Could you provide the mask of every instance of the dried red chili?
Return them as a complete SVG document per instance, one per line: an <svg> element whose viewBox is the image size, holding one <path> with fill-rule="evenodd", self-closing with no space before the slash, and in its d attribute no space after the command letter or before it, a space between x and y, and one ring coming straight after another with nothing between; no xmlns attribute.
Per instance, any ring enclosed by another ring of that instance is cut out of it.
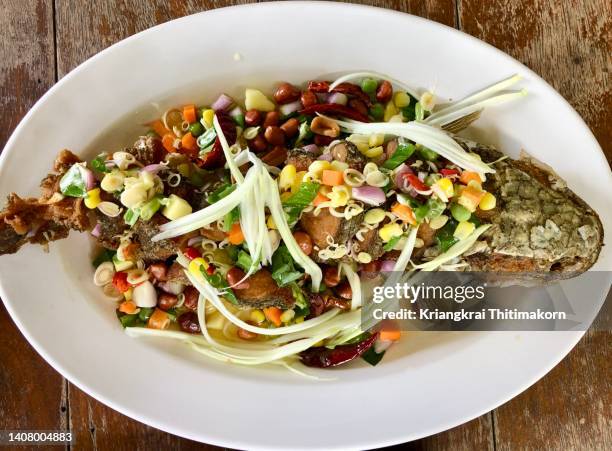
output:
<svg viewBox="0 0 612 451"><path fill-rule="evenodd" d="M369 122L369 118L357 111L344 105L336 104L315 104L299 111L300 114L309 115L314 115L318 113L329 115L337 115L363 122Z"/></svg>
<svg viewBox="0 0 612 451"><path fill-rule="evenodd" d="M429 190L429 187L419 180L417 176L407 173L405 173L401 175L401 176L408 181L411 186L415 189L419 191L425 191Z"/></svg>
<svg viewBox="0 0 612 451"><path fill-rule="evenodd" d="M446 177L448 176L459 175L459 171L455 169L450 169L444 168L440 170L440 172L441 174Z"/></svg>
<svg viewBox="0 0 612 451"><path fill-rule="evenodd" d="M361 87L355 84L344 82L333 88L331 92L336 92L343 93L347 95L351 95L358 98L364 102L367 106L371 106L371 99L366 93L362 91ZM329 92L330 82L326 81L310 81L308 85L308 89L316 93L325 93Z"/></svg>
<svg viewBox="0 0 612 451"><path fill-rule="evenodd" d="M211 169L221 167L225 164L225 159L219 137L217 137L210 152L201 157L197 163L201 167L205 169ZM229 115L220 111L216 111L215 113L218 119L222 131L229 145L233 145L236 141L237 136L235 123Z"/></svg>
<svg viewBox="0 0 612 451"><path fill-rule="evenodd" d="M310 367L325 368L336 366L346 363L364 354L374 343L378 337L378 332L357 343L353 344L336 346L333 350L323 347L317 347L308 349L300 353L301 362L305 365Z"/></svg>

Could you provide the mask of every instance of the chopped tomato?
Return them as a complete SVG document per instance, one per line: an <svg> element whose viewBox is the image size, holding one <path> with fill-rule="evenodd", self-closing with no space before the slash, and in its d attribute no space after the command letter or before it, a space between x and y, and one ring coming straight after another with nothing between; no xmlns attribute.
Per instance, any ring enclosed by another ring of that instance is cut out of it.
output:
<svg viewBox="0 0 612 451"><path fill-rule="evenodd" d="M112 282L115 287L119 292L124 293L128 291L131 287L127 280L127 273L122 271L118 272L116 272L113 277Z"/></svg>

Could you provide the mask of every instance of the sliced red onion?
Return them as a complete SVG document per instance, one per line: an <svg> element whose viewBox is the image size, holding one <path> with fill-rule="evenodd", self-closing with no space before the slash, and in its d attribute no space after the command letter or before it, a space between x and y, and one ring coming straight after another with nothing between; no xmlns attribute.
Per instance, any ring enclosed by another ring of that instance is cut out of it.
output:
<svg viewBox="0 0 612 451"><path fill-rule="evenodd" d="M396 262L392 260L385 260L381 262L380 271L383 272L391 272L394 270L395 264Z"/></svg>
<svg viewBox="0 0 612 451"><path fill-rule="evenodd" d="M99 223L97 223L95 227L92 229L91 234L91 235L97 238L99 238L101 233L101 224Z"/></svg>
<svg viewBox="0 0 612 451"><path fill-rule="evenodd" d="M328 152L320 155L317 159L331 162L333 159L332 153Z"/></svg>
<svg viewBox="0 0 612 451"><path fill-rule="evenodd" d="M407 180L404 176L404 174L410 174L414 175L413 170L409 166L403 163L395 170L395 176L394 180L395 186L399 189L404 192L410 193L411 187Z"/></svg>
<svg viewBox="0 0 612 451"><path fill-rule="evenodd" d="M421 182L425 182L424 181L427 175L427 173L422 171L419 171L418 174L418 178Z"/></svg>
<svg viewBox="0 0 612 451"><path fill-rule="evenodd" d="M162 164L152 164L144 167L142 170L153 174L156 174L163 169L166 168L166 165Z"/></svg>
<svg viewBox="0 0 612 451"><path fill-rule="evenodd" d="M335 92L331 94L330 94L327 100L328 103L343 105L346 105L348 101L348 97L344 94L339 92Z"/></svg>
<svg viewBox="0 0 612 451"><path fill-rule="evenodd" d="M376 206L383 204L387 200L384 192L381 188L372 186L361 186L352 188L352 197L357 200L359 200L369 205Z"/></svg>
<svg viewBox="0 0 612 451"><path fill-rule="evenodd" d="M211 106L212 109L216 111L228 111L234 103L234 101L232 98L225 94L221 94L218 98Z"/></svg>
<svg viewBox="0 0 612 451"><path fill-rule="evenodd" d="M302 104L300 100L298 100L293 102L285 104L280 106L279 110L282 116L288 116L302 109Z"/></svg>
<svg viewBox="0 0 612 451"><path fill-rule="evenodd" d="M168 281L166 282L160 283L159 282L158 287L167 293L175 295L177 295L183 292L185 288L184 284L174 281Z"/></svg>
<svg viewBox="0 0 612 451"><path fill-rule="evenodd" d="M113 160L106 160L104 163L107 169L111 169L115 167L116 165L115 161Z"/></svg>
<svg viewBox="0 0 612 451"><path fill-rule="evenodd" d="M81 170L81 174L85 182L87 191L91 190L95 188L96 180L94 175L92 171L88 169L83 167Z"/></svg>
<svg viewBox="0 0 612 451"><path fill-rule="evenodd" d="M310 153L314 155L320 155L321 152L319 148L316 144L310 144L303 146L302 150L303 149L306 152Z"/></svg>
<svg viewBox="0 0 612 451"><path fill-rule="evenodd" d="M193 237L188 240L187 245L187 246L191 247L202 242L203 238L202 236L197 236L199 237Z"/></svg>

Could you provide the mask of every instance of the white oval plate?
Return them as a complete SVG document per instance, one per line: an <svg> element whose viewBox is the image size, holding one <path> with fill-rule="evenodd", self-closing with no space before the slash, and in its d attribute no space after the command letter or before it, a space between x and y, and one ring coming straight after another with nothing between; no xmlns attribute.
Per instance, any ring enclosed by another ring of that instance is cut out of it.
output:
<svg viewBox="0 0 612 451"><path fill-rule="evenodd" d="M412 440L450 428L485 413L526 389L559 362L582 336L582 332L481 333L409 335L376 369L360 364L323 374L338 378L333 382L313 382L276 369L236 367L206 360L175 343L130 339L122 333L111 305L90 282L92 274L87 236L72 233L69 239L52 244L49 255L33 245L14 255L0 258L0 292L9 312L27 339L52 366L81 389L120 412L155 427L188 438L229 447L256 449L371 448ZM484 139L516 157L521 147L553 166L602 217L607 237L612 235L608 196L612 189L611 173L598 144L581 119L556 92L532 72L503 53L458 31L415 17L385 10L341 4L292 2L220 9L180 19L140 33L96 55L60 81L39 101L13 133L0 159L0 191L36 194L39 180L46 174L57 151L66 147L87 156L130 143L139 130L133 121L153 118L162 107L195 101L211 101L221 90L237 94L246 86L270 86L279 80L298 82L324 75L366 69L382 72L420 88L435 87L440 96L457 98L515 73L523 74L530 94L524 101L488 110L476 128ZM571 281L597 309L607 291L605 286L582 287L579 281ZM612 269L612 254L607 245L595 268ZM266 423L275 424L272 435Z"/></svg>

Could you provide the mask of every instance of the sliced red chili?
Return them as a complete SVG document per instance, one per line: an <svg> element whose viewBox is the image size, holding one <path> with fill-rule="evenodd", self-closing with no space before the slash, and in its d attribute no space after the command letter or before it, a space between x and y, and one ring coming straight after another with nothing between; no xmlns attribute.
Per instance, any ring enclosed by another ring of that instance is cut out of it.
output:
<svg viewBox="0 0 612 451"><path fill-rule="evenodd" d="M408 181L413 188L419 191L425 191L429 190L429 187L419 180L419 179L416 175L407 173L402 174L402 176Z"/></svg>
<svg viewBox="0 0 612 451"><path fill-rule="evenodd" d="M376 340L379 334L376 333L357 343L353 344L336 346L333 350L323 347L317 347L308 349L300 353L300 358L302 363L309 367L326 368L340 365L348 362L364 354L373 344Z"/></svg>
<svg viewBox="0 0 612 451"><path fill-rule="evenodd" d="M446 177L448 176L459 175L459 171L455 169L450 169L444 168L440 170L440 172L441 174Z"/></svg>
<svg viewBox="0 0 612 451"><path fill-rule="evenodd" d="M347 106L338 104L315 104L303 109L298 113L306 115L315 115L319 113L327 115L336 115L345 117L362 122L369 122L369 118L361 113Z"/></svg>
<svg viewBox="0 0 612 451"><path fill-rule="evenodd" d="M225 164L225 159L219 137L218 136L215 140L211 151L200 157L197 163L199 167L206 169L211 169L221 167ZM233 145L236 141L237 136L235 123L229 115L220 111L216 111L215 113L218 119L222 131L229 145Z"/></svg>
<svg viewBox="0 0 612 451"><path fill-rule="evenodd" d="M186 247L183 252L186 257L190 260L201 257L201 253L196 249L192 247Z"/></svg>
<svg viewBox="0 0 612 451"><path fill-rule="evenodd" d="M127 280L127 273L122 271L120 272L116 272L113 277L112 282L112 283L119 292L123 293L127 292L130 288L130 285Z"/></svg>

